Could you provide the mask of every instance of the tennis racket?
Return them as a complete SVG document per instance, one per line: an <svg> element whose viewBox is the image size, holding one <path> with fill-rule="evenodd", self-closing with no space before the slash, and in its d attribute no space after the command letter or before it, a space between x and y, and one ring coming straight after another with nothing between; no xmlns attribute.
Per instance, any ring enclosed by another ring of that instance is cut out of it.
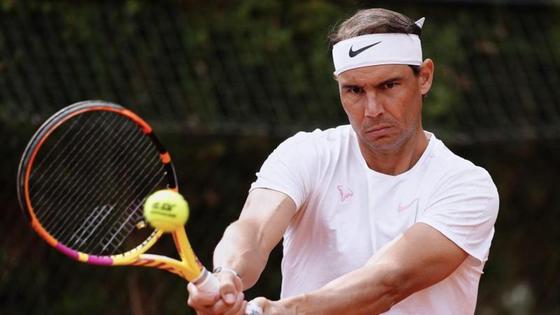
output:
<svg viewBox="0 0 560 315"><path fill-rule="evenodd" d="M178 252L179 260L160 255L145 253L163 236L163 231L151 228L143 216L143 204L148 195L160 189L171 189L177 191L176 174L169 154L158 140L149 124L132 112L118 105L100 101L84 101L66 107L54 114L41 126L28 143L20 162L18 173L18 197L20 205L35 232L50 245L72 259L89 264L110 266L133 265L159 268L173 273L195 284L203 292L218 292L218 281L199 261L193 251L183 227L171 233ZM248 304L246 314L256 315L263 313L257 305Z"/></svg>

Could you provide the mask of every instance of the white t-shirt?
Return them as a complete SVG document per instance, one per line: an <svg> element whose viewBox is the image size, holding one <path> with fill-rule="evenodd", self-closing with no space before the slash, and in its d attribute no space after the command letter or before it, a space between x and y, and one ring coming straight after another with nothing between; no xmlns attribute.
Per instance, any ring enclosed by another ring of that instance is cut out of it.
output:
<svg viewBox="0 0 560 315"><path fill-rule="evenodd" d="M323 131L317 130L311 133L301 132L283 142L266 160L250 189L266 188L283 192L292 198L298 210L284 235L282 269L282 297L288 297L317 289L334 279L364 265L370 257L416 222L422 222L435 228L455 243L470 255L461 266L447 278L429 288L419 291L393 306L386 314L406 314L457 315L474 313L479 280L489 253L499 203L496 187L485 170L454 154L432 134L426 133L430 138L428 147L415 165L406 172L395 176L379 173L368 168L359 148L356 135L349 125Z"/></svg>

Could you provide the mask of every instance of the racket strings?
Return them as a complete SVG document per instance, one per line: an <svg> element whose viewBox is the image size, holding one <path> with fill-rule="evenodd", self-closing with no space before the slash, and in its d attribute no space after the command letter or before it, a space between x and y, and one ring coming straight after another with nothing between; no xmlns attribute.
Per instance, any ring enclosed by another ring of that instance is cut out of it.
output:
<svg viewBox="0 0 560 315"><path fill-rule="evenodd" d="M116 207L127 209L131 209L134 211L138 210L138 207L134 208L124 204L130 203L125 200L118 199L120 190L114 190L111 196L110 192L103 192L108 194L103 197L113 201L109 211L113 215L105 226L107 230L99 235L106 235L105 240L101 240L89 244L97 244L102 248L101 252L106 252L107 247L113 244L107 242L114 242L116 234L121 234L120 240L125 240L128 235L133 229L134 225L141 219L140 211L135 213L139 214L135 217L129 215L125 216L121 211L115 211L111 208ZM110 186L115 185L122 187L125 192L132 184L125 181L126 182L113 182L109 184ZM130 180L132 177L127 174L119 174L117 178ZM136 169L129 168L126 169L135 173L142 174ZM121 196L139 196L134 194L121 194ZM157 165L158 168L161 168L160 163L151 163L152 166ZM122 242L111 247L116 249ZM141 165L133 162L129 161L133 165ZM141 181L139 185L143 185L147 183ZM142 156L144 151L135 156ZM107 236L112 236L108 239L107 241ZM151 149L148 145L146 148ZM105 209L110 207L100 208Z"/></svg>
<svg viewBox="0 0 560 315"><path fill-rule="evenodd" d="M127 212L135 212L139 215L131 220L125 220L114 217L121 212L115 211L115 207L124 203L120 200L116 200L109 204L95 206L89 216L83 219L83 224L78 231L82 231L82 233L74 232L72 226L63 225L64 231L59 232L63 237L67 235L69 237L68 244L73 247L84 244L83 234L86 233L93 234L101 224L105 225L109 232L107 232L111 235L127 224L130 228L124 231L131 231L133 226L130 222L135 224L141 220L141 213L137 207L125 206ZM93 245L97 245L97 243L90 242L88 247L82 249L88 251L93 251L94 249ZM98 245L100 246L105 250L107 246L105 241ZM118 191L115 190L112 196L108 196L114 198ZM104 222L114 222L112 225ZM101 194L99 191L97 195Z"/></svg>
<svg viewBox="0 0 560 315"><path fill-rule="evenodd" d="M139 184L134 184L130 183L125 189L133 189L133 193L126 199L119 199L114 203L124 205L125 212L122 212L119 218L113 220L114 223L109 227L108 233L104 233L105 237L99 243L102 252L107 252L114 254L120 247L134 229L137 223L143 220L142 207L144 200L137 197L132 198L132 196L145 196L159 187L164 187L163 182L163 177L158 181L152 185L148 180L154 180L146 175L145 178L139 181ZM144 171L148 174L152 174L156 171L163 171L161 165L158 165L158 169L155 169L156 164L154 163L154 168L151 170L139 170L140 173ZM92 251L95 249L91 246L84 249L86 250ZM97 245L97 243L90 243L90 245ZM140 187L141 191L137 191Z"/></svg>
<svg viewBox="0 0 560 315"><path fill-rule="evenodd" d="M70 126L64 134L60 137L53 146L52 150L47 151L44 158L40 160L35 167L38 169L42 169L44 167L48 167L43 173L39 173L40 177L38 180L41 180L45 174L49 174L50 168L54 166L59 166L58 159L66 155L58 154L55 158L54 156L54 161L50 161L52 155L56 153L60 150L70 149L74 149L77 147L73 147L59 148L62 143L66 143L67 137L70 137L72 134L68 130L74 130L79 123L81 119L73 119ZM80 134L85 131L85 127L84 129L82 124L75 133L75 136ZM48 162L45 161L49 161L47 166L43 165ZM32 190L36 187L34 186L30 188ZM32 174L32 176L36 174Z"/></svg>
<svg viewBox="0 0 560 315"><path fill-rule="evenodd" d="M110 230L100 242L101 252L109 252L113 254L120 248L130 234L135 229L135 224L129 224L131 223L135 223L143 220L142 210L140 208L142 207L143 201L137 201L128 206L128 210L121 215L122 219L117 220Z"/></svg>
<svg viewBox="0 0 560 315"><path fill-rule="evenodd" d="M73 206L78 209L81 204L77 200L86 200L78 194L84 194L83 190L73 189L69 183L75 183L81 181L87 180L91 183L96 183L96 175L103 175L103 171L91 175L91 171L86 176L85 167L93 167L78 158L84 156L91 156L99 157L98 162L102 165L107 162L102 158L107 156L106 152L116 146L118 142L114 142L112 146L103 147L98 144L100 140L109 136L108 134L96 134L94 141L86 145L88 138L83 135L76 133L75 137L68 142L65 146L67 148L77 148L68 152L62 150L58 156L66 156L65 159L50 163L49 166L57 165L52 169L47 169L43 171L38 168L35 169L36 173L41 173L44 184L35 180L33 187L43 188L35 192L31 190L32 195L41 196L35 203L37 209L42 209L38 213L39 219L46 223L45 227L56 234L60 232L54 229L53 224L64 226L65 223L75 218L81 212L65 213L64 217L59 218L55 217L64 213L59 209L64 209L69 206ZM87 122L82 119L82 127L91 124L102 128L98 130L106 131L109 127L105 128L106 121L96 122ZM57 198L52 198L53 194L60 193L63 188L66 193ZM124 129L122 125L115 136L121 136ZM68 128L64 133L71 133L72 129ZM55 148L46 151L52 154ZM102 151L99 149L107 149Z"/></svg>
<svg viewBox="0 0 560 315"><path fill-rule="evenodd" d="M70 247L75 248L82 248L90 239L96 232L102 224L104 220L108 217L113 209L110 205L104 205L94 208L93 210L83 221L81 225L77 228L70 239L67 243Z"/></svg>
<svg viewBox="0 0 560 315"><path fill-rule="evenodd" d="M129 198L130 201L126 207L127 211L122 213L119 219L117 219L108 232L103 234L105 236L99 244L102 253L116 254L132 232L137 228L137 224L143 220L142 206L145 200L137 198ZM163 177L158 181L150 186L149 183L142 184L144 187L142 192L135 196L145 196L159 188L164 188L163 181ZM85 250L93 251L93 247L85 247ZM96 243L91 243L89 244L93 245Z"/></svg>
<svg viewBox="0 0 560 315"><path fill-rule="evenodd" d="M140 169L136 168L135 169L129 168L122 178L128 179L125 182L116 184L123 186L123 190L130 192L128 195L122 194L120 199L116 195L119 191L115 190L113 195L109 198L116 198L115 203L123 206L126 211L122 212L119 218L114 220L114 224L110 227L110 232L105 234L105 238L101 243L103 252L110 245L115 249L119 247L138 222L143 220L142 209L140 209L143 204L143 198L138 200L138 196L145 196L158 187L163 187L163 181L164 177L157 178L152 176L154 174L164 174L163 166L159 161L159 156L157 157L140 154L136 157L149 157L150 160L140 161L140 163L132 163L137 166L145 165L144 166L150 165L150 168L145 167ZM131 176L135 174L143 174L141 177ZM150 144L146 149L154 149ZM148 154L147 150L143 151Z"/></svg>
<svg viewBox="0 0 560 315"><path fill-rule="evenodd" d="M62 127L63 133L51 148L46 148L41 151L45 156L40 158L40 162L33 170L30 180L37 184L31 186L30 193L33 195L43 196L35 200L35 204L40 207L44 199L46 199L62 185L67 181L67 176L78 175L83 175L83 173L74 168L68 167L74 162L76 156L83 156L91 153L90 150L96 146L95 142L87 146L82 145L87 139L87 133L91 133L91 129L88 125L92 123L85 121L85 116L79 116L73 121L73 125ZM99 121L99 130L105 130L106 121ZM79 128L75 133L73 127L79 123ZM42 213L49 214L49 209L43 209ZM50 185L38 185L43 182ZM102 135L96 139L99 140L104 136ZM47 169L41 169L44 164ZM80 166L74 163L75 168ZM48 140L52 140L53 135ZM73 138L68 137L73 135Z"/></svg>
<svg viewBox="0 0 560 315"><path fill-rule="evenodd" d="M69 190L62 198L53 199L52 196L64 188L68 189L68 183L72 183L80 180L85 180L84 175L84 167L89 165L86 163L78 163L77 157L89 155L102 157L106 156L105 152L91 152L95 148L105 148L102 146L98 146L98 142L92 142L88 145L81 145L89 139L84 135L76 132L74 137L67 142L64 147L71 150L61 150L53 161L48 163L48 169L42 170L38 165L32 175L37 174L41 174L40 178L36 180L31 175L31 179L34 184L30 190L32 195L39 196L35 202L36 208L41 210L38 214L40 220L54 224L62 224L73 217L67 215L63 218L51 218L50 215L59 215L63 212L53 209L59 209L65 207L69 201L75 200L79 190ZM78 116L81 122L81 130L91 130L84 127L90 124L97 124L97 122L85 122L82 116ZM46 162L51 155L57 152L54 145L52 149L47 148L47 156L40 161ZM105 132L105 128L106 121L101 121L98 126ZM72 134L72 126L65 130L63 137L68 134ZM101 134L94 140L98 141L109 135ZM125 130L122 125L115 135L120 136L122 131ZM62 138L55 144L58 145L62 139ZM78 205L74 201L73 205ZM45 227L52 228L50 225ZM109 149L112 147L104 147ZM65 158L60 159L61 156Z"/></svg>
<svg viewBox="0 0 560 315"><path fill-rule="evenodd" d="M142 207L144 196L159 188L165 188L166 171L160 160L159 153L149 138L145 136L136 124L117 114L96 112L82 115L58 129L65 129L57 139L43 149L40 160L32 172L30 193L37 216L40 222L51 235L64 244L79 251L100 255L116 254L127 250L124 245L136 226L142 219ZM137 244L129 244L134 248Z"/></svg>
<svg viewBox="0 0 560 315"><path fill-rule="evenodd" d="M39 218L43 223L45 228L55 235L59 235L60 231L54 229L53 225L64 226L68 221L72 221L78 215L80 215L80 211L65 213L59 210L67 208L69 204L75 206L81 205L78 200L84 200L77 195L84 192L78 189L70 189L69 183L75 183L79 180L88 180L91 182L95 182L91 176L85 176L84 167L90 167L92 166L77 157L90 156L104 156L104 152L92 152L92 148L111 148L98 145L98 141L108 135L100 134L91 142L87 145L80 145L87 142L88 138L79 133L75 133L75 136L64 145L65 148L75 148L72 150L64 150L58 153L57 157L64 156L65 159L53 159L53 162L49 163L50 169L42 170L35 168L35 172L41 174L45 184L35 180L33 187L43 188L45 190L31 191L32 195L43 197L36 199L35 206ZM82 128L88 131L90 137L93 130L90 125L95 125L99 127L98 131L105 131L105 124L108 120L102 120L98 115L97 121L89 122L84 120L84 116L79 116ZM46 149L49 157L56 152L53 145L53 149ZM71 127L64 130L66 134L73 134ZM53 194L61 194L54 199ZM60 193L63 189L65 193ZM82 150L76 150L77 147ZM45 159L42 161L49 161Z"/></svg>
<svg viewBox="0 0 560 315"><path fill-rule="evenodd" d="M93 213L101 213L101 216L97 215L98 216L93 216L93 218L101 218L105 221L108 220L113 223L114 219L115 218L107 217L105 214L106 211L108 215L110 213L114 214L119 212L114 212L114 205L118 205L118 201L115 202L113 202L113 205L107 206L98 206L94 209ZM81 231L88 230L84 228L88 228L91 226L95 226L97 227L101 222L96 222L98 221L91 223L82 225ZM83 221L87 223L92 217L90 216ZM115 198L112 196L104 196L104 198L109 199ZM101 165L104 165L103 161L99 161ZM75 234L70 234L70 236L74 236L77 234L73 233ZM92 198L87 200L94 200L96 199L89 197ZM121 183L117 183L117 185L122 185ZM129 141L125 141L130 144L131 142ZM98 209L100 209L103 211L98 211ZM96 182L94 179L92 182ZM80 236L79 232L77 235ZM98 233L97 231L94 232ZM61 237L64 238L64 236ZM140 156L142 155L141 153ZM158 165L160 164L159 162ZM83 231L82 234L83 236ZM79 241L79 236L78 239Z"/></svg>
<svg viewBox="0 0 560 315"><path fill-rule="evenodd" d="M151 163L152 167L136 170L136 174L147 174L142 178L137 178L138 182L134 183L132 182L122 183L124 191L129 191L128 198L123 198L117 199L116 204L120 204L126 211L122 212L119 218L118 217L110 227L108 233L104 233L105 236L100 243L102 253L107 251L113 254L117 251L133 230L138 222L143 221L142 208L144 200L143 196L147 195L158 187L164 187L163 182L164 176L162 176L155 182L156 178L149 174L164 174L163 167L159 161L156 163ZM130 179L133 177L127 177Z"/></svg>
<svg viewBox="0 0 560 315"><path fill-rule="evenodd" d="M73 202L75 196L68 195L65 199L61 201L63 207L73 205L76 209L87 208L85 202L87 201L96 203L98 206L95 207L93 212L95 213L97 209L105 209L105 205L99 205L99 203L104 201L104 199L110 199L114 197L113 195L110 196L106 195L104 190L97 189L96 191L91 192L87 198L81 198L79 203ZM109 187L112 185L117 185L120 183L114 182L121 176L111 176L113 169L108 167L101 169L88 179L92 185L99 185L103 187ZM110 161L111 157L107 152L114 152L121 142L113 141L112 145L104 147L102 151L96 152L96 156L100 157L96 165L107 165L113 161ZM132 142L131 139L135 134L131 133L127 136L120 133L114 136L129 144L121 149L128 150L131 145L138 144ZM77 175L83 174L81 169L77 169L73 173ZM61 228L68 227L63 220L60 224ZM55 233L60 234L64 234L64 231L58 230L54 230ZM124 159L119 167L126 167L126 165L122 165L127 161ZM74 195L81 191L75 190ZM134 139L138 142L139 138ZM57 223L57 221L53 221L53 223ZM139 154L142 154L146 151L144 151ZM132 165L137 165L133 163Z"/></svg>

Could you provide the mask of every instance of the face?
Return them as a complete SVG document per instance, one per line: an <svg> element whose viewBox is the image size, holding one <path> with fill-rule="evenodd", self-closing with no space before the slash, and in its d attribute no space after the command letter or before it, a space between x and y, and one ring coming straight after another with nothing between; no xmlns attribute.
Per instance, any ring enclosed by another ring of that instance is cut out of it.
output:
<svg viewBox="0 0 560 315"><path fill-rule="evenodd" d="M422 98L430 89L433 75L433 62L428 59L422 64L420 74L414 74L413 70L407 65L382 65L365 67L349 70L342 73L337 78L342 105L359 140L361 146L373 152L389 152L393 150L398 150L411 141L413 137L423 133L421 120Z"/></svg>

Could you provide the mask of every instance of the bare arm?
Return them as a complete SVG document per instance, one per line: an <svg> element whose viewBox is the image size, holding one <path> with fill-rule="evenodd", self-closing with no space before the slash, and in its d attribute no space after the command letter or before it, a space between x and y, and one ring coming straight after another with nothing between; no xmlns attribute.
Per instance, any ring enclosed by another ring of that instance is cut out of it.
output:
<svg viewBox="0 0 560 315"><path fill-rule="evenodd" d="M240 278L228 272L221 272L217 274L220 284L220 294L210 294L198 291L195 285L189 284L188 288L189 294L188 304L196 310L197 314L213 315L222 314L244 314L245 305L243 290L252 286L256 282L264 268L270 253L280 240L291 219L296 211L296 207L291 198L281 192L265 189L254 189L249 195L238 220L228 226L214 253L214 266L220 266L232 269L240 274Z"/></svg>
<svg viewBox="0 0 560 315"><path fill-rule="evenodd" d="M318 290L302 295L274 302L259 298L257 302L262 305L266 314L377 314L387 311L392 306L415 292L435 284L450 275L466 258L468 254L438 231L422 222L414 225L399 238L378 255L373 256L363 267L337 278Z"/></svg>
<svg viewBox="0 0 560 315"><path fill-rule="evenodd" d="M236 270L241 276L245 289L253 286L264 269L270 253L282 238L283 234L296 211L296 207L291 198L280 192L267 189L254 189L249 195L238 220L231 224L226 230L214 253L214 266L225 266Z"/></svg>

